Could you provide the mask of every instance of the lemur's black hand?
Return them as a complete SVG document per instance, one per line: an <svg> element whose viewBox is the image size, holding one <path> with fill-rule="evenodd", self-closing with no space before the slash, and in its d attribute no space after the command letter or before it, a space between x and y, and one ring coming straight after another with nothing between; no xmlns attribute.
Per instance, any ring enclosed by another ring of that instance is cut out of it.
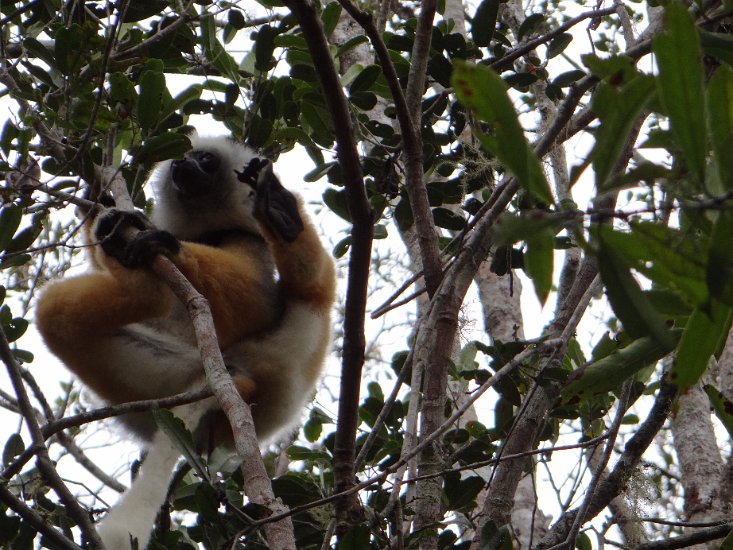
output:
<svg viewBox="0 0 733 550"><path fill-rule="evenodd" d="M180 245L177 239L167 231L157 230L143 214L137 211L126 211L115 209L109 209L100 216L95 227L95 235L99 241L105 253L116 259L125 267L132 268L150 265L154 257L159 254L168 255L177 253L180 249ZM130 228L139 230L131 236L127 233Z"/></svg>
<svg viewBox="0 0 733 550"><path fill-rule="evenodd" d="M237 172L239 180L252 186L256 192L256 199L254 215L270 232L287 242L293 242L303 230L303 222L299 212L297 202L293 194L285 188L274 174L271 161L254 157L242 172Z"/></svg>

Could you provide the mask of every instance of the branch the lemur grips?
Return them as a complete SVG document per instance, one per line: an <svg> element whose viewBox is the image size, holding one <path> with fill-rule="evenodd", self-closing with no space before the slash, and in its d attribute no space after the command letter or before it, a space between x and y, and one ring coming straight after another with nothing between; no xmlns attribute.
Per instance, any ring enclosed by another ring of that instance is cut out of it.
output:
<svg viewBox="0 0 733 550"><path fill-rule="evenodd" d="M157 193L151 221L140 213L113 209L100 212L97 220L86 223L85 234L92 245L88 274L51 282L44 290L36 306L37 326L47 345L82 382L110 404L171 396L205 384L202 363L189 317L170 291L147 266L156 254L165 254L210 304L218 342L240 395L251 405L258 438L269 438L292 423L308 400L319 377L330 343L330 314L335 296L335 267L300 202L274 175L271 162L257 158L251 150L226 138L191 137L193 148L182 160L160 164L151 179ZM159 487L152 493L138 480L103 522L100 532L108 550L128 550L131 535L142 549L146 546L161 494ZM177 408L203 451L212 450L206 445L231 444L231 429L213 398ZM152 455L166 458L143 463L143 479L167 479L177 454L172 459L148 413L120 417L126 428L145 442ZM243 166L244 183L236 176Z"/></svg>
<svg viewBox="0 0 733 550"><path fill-rule="evenodd" d="M125 211L112 208L99 215L94 232L103 249L106 254L118 260L124 267L131 268L149 266L155 256L159 254L171 256L180 252L180 244L174 235L166 231L156 229L144 215L137 211Z"/></svg>

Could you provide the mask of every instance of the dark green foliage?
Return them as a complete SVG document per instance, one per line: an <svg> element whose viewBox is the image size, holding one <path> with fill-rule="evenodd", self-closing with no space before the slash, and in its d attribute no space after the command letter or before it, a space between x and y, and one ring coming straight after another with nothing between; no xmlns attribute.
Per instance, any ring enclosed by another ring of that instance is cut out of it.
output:
<svg viewBox="0 0 733 550"><path fill-rule="evenodd" d="M582 440L602 434L625 381L632 380L632 401L660 390L659 360L673 351L677 356L666 378L684 390L697 383L721 348L733 311L733 221L730 198L733 187L733 41L725 28L696 18L678 2L667 4L663 31L652 42L658 73L617 51L618 20L588 20L597 53L590 54L576 32L545 36L568 18L550 2L512 28L502 18L499 0L468 5L468 34L463 37L452 23L436 19L427 56L427 84L415 125L421 138L427 198L446 264L463 249L472 226L486 220L498 185L517 184L519 189L504 213L495 213L488 233L491 271L511 282L526 273L546 311L552 308L563 250L577 250L598 260L602 289L612 308L608 328L593 344L571 338L561 354L544 348L552 324L533 340L469 342L450 366L450 379L466 397L489 381L494 385L479 404L481 418L449 428L438 440L445 472L435 479L445 514L435 522L438 548L467 548L456 525L476 517L477 498L488 481L475 472L496 458L533 390L561 395L538 429L535 445L552 443L571 426ZM10 101L31 107L5 120L0 131L0 171L5 176L0 195L0 268L5 276L0 303L0 327L10 343L23 345L31 285L56 275L48 266L70 263L70 222L59 222L55 211L64 203L22 180L13 187L13 169L36 157L50 188L79 196L96 179L94 165L117 166L138 207L150 206L151 192L143 185L154 163L185 155L197 114L222 123L236 138L272 157L300 145L311 161L296 171L317 188L318 206L339 216L337 232L324 225L336 258L348 259L353 243L344 171L335 156L335 124L305 39L293 15L282 9L266 23L252 27L249 13L223 2L196 1L185 13L169 0L128 2L113 59L104 58L119 2L2 2L3 49L20 48L2 64L16 85L2 92ZM413 228L415 219L405 187L405 148L384 66L375 59L360 57L342 76L359 150L366 194L374 215L374 238L394 243L397 231ZM151 548L267 548L262 531L249 525L268 512L244 499L242 474L235 464L201 454L179 422L163 411L155 415L194 468L173 492L172 509L186 513L186 527L159 530ZM275 457L266 457L276 495L290 507L306 507L293 518L298 548L321 549L334 515L334 504L318 502L334 493L334 409L319 399L288 450L289 471L275 477ZM361 480L396 467L403 451L414 365L405 349L386 362L367 357L355 451L365 450L364 463L355 474ZM623 214L611 209L581 210L570 199L558 202L547 156L537 157L544 130L539 114L579 91L592 112L591 126L578 125L580 106L551 145L562 145L566 131L583 132L590 149L572 170L570 183L590 187L582 177L592 168L598 205L620 191ZM396 524L415 516L417 504L389 482L377 481L358 495L369 513L339 536L338 549L393 547ZM73 537L75 524L30 463L6 487L65 534ZM401 88L406 91L418 21L400 14L391 18L383 36ZM31 525L0 506L0 547L34 549L40 539ZM482 549L512 549L511 530L491 523L476 527ZM378 242L371 267L373 279L396 287L408 277L381 258ZM371 44L359 34L330 47L337 67ZM731 400L709 385L709 401L726 429L733 432ZM332 37L343 13L338 2L321 2L317 5L325 32ZM25 433L6 436L2 465L12 465L30 443ZM39 141L38 127L50 128L72 152L62 159ZM412 345L413 318L387 320L402 330L395 349ZM509 62L500 59L522 43L544 36L543 44ZM649 115L637 141L642 144L629 165L627 141L636 135L640 115ZM507 377L491 379L521 353L525 359ZM404 533L404 547L416 548L427 533ZM388 401L395 376L407 369L396 401ZM23 364L34 360L29 350L11 350ZM590 537L581 532L575 547L590 548ZM447 416L455 410L451 398L439 401ZM259 0L266 8L283 7L281 0ZM629 414L624 423L644 423L643 415ZM82 407L71 392L68 412ZM377 420L387 404L391 407L381 424ZM164 40L150 39L172 27ZM388 250L399 261L404 252Z"/></svg>

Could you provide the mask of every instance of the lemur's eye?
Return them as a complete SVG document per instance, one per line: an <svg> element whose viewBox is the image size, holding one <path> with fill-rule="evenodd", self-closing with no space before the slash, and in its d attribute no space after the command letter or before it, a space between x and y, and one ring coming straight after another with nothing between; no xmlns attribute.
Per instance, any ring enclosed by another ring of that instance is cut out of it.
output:
<svg viewBox="0 0 733 550"><path fill-rule="evenodd" d="M208 152L202 152L199 157L199 162L202 169L208 172L213 172L217 170L219 166L219 160L217 156L212 153Z"/></svg>

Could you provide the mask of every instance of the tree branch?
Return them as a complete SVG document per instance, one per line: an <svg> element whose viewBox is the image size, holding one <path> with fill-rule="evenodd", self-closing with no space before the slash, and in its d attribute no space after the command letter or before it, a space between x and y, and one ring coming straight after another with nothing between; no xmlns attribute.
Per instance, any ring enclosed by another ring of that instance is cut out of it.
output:
<svg viewBox="0 0 733 550"><path fill-rule="evenodd" d="M339 161L344 178L347 203L352 222L351 242L344 324L344 339L336 437L333 460L336 492L341 492L354 485L355 438L359 420L358 413L360 385L366 342L364 332L364 325L373 233L373 213L368 201L348 103L335 68L320 17L312 0L286 0L286 5L297 17L313 61L333 121ZM358 520L360 507L355 497L338 501L336 507L338 535L344 534L346 524Z"/></svg>
<svg viewBox="0 0 733 550"><path fill-rule="evenodd" d="M417 106L410 104L416 100L406 98L404 94L388 50L373 20L372 15L361 10L350 0L339 0L340 4L363 29L369 38L388 84L394 103L401 134L404 153L406 158L405 165L407 189L416 230L428 296L433 295L442 277L442 266L439 255L437 235L427 195L423 171L422 137L420 133L421 107L421 99L425 85L425 74L428 56L421 49L429 48L436 2L430 0L432 5L424 4L421 11L419 27L429 25L429 31L422 30L423 34L416 38L415 51L420 46L420 52L413 51L413 61L416 55L424 55L424 65L420 74L418 67L419 63L412 62L408 85L408 97L411 90L419 90Z"/></svg>
<svg viewBox="0 0 733 550"><path fill-rule="evenodd" d="M663 382L653 406L647 418L641 425L634 435L627 443L624 451L611 472L600 484L593 500L589 503L586 514L586 519L591 519L600 513L614 498L620 494L642 456L656 435L665 423L678 392L676 386ZM567 513L555 524L547 535L538 544L537 549L545 549L558 544L566 538L578 512L577 508Z"/></svg>
<svg viewBox="0 0 733 550"><path fill-rule="evenodd" d="M21 369L13 355L4 332L0 330L0 357L5 364L17 397L19 406L31 436L34 446L37 450L36 464L41 474L56 493L65 506L72 519L78 524L83 536L91 545L95 549L102 549L102 544L91 521L87 511L82 508L58 474L45 446L43 436L35 416L35 412L31 404L20 373Z"/></svg>

